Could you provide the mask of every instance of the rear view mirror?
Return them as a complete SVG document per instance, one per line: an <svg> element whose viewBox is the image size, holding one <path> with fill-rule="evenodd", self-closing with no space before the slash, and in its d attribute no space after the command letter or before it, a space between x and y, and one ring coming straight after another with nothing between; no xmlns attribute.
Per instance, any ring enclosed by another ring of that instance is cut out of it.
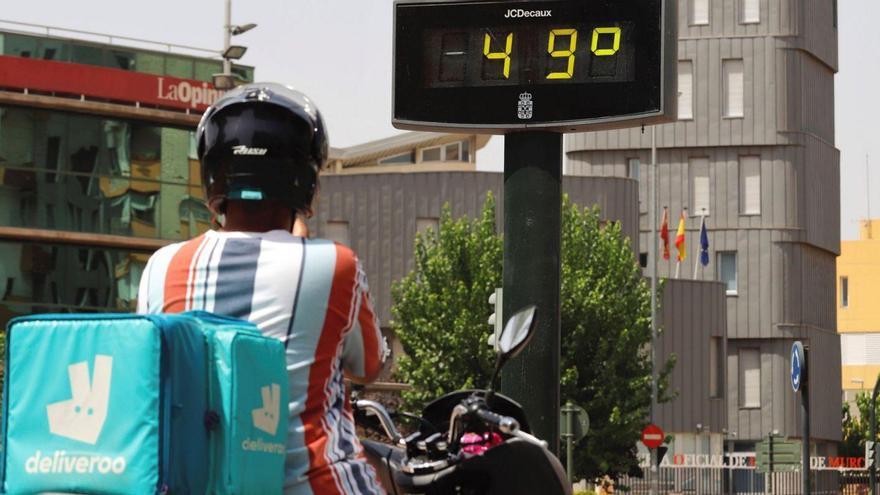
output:
<svg viewBox="0 0 880 495"><path fill-rule="evenodd" d="M533 334L535 319L536 306L532 305L525 308L514 314L507 322L501 333L499 340L499 351L502 357L505 361L514 357L519 354L526 345Z"/></svg>
<svg viewBox="0 0 880 495"><path fill-rule="evenodd" d="M498 339L498 353L494 372L489 383L488 392L490 398L496 386L498 377L501 369L507 361L520 353L527 345L534 333L536 306L532 305L517 312L508 320L501 333Z"/></svg>

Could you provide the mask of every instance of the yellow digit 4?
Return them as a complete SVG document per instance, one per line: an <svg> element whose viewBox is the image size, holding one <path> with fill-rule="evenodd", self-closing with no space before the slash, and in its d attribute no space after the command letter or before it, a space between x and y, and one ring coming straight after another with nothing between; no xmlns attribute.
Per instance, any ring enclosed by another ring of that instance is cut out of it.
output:
<svg viewBox="0 0 880 495"><path fill-rule="evenodd" d="M489 33L486 33L484 40L484 56L490 60L504 60L503 73L505 79L509 79L511 60L510 55L512 51L513 41L513 33L508 34L506 39L505 52L491 52L491 42L492 38Z"/></svg>
<svg viewBox="0 0 880 495"><path fill-rule="evenodd" d="M577 29L555 29L551 30L548 42L548 52L552 58L568 58L567 72L553 72L546 76L547 79L571 79L573 75L576 57L574 54L577 44ZM570 36L568 50L556 50L556 36Z"/></svg>
<svg viewBox="0 0 880 495"><path fill-rule="evenodd" d="M621 29L618 27L601 27L594 29L592 37L591 49L593 54L597 56L607 56L614 55L619 50L621 34ZM608 34L613 35L613 44L612 48L608 48L598 49L599 36L604 34Z"/></svg>

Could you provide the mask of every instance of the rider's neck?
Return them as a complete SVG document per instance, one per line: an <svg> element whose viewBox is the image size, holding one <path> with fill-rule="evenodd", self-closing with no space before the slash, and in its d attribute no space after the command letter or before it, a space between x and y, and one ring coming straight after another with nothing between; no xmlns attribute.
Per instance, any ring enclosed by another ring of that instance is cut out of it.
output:
<svg viewBox="0 0 880 495"><path fill-rule="evenodd" d="M228 232L268 232L274 230L283 230L291 232L295 218L290 208L278 202L264 201L229 201L226 207L225 222L222 230Z"/></svg>

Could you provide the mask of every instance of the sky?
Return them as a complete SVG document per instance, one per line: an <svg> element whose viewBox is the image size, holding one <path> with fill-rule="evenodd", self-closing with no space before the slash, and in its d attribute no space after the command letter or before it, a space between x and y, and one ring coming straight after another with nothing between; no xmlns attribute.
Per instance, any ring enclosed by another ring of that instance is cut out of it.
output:
<svg viewBox="0 0 880 495"><path fill-rule="evenodd" d="M232 24L256 23L259 27L232 40L249 48L241 63L256 66L256 80L283 82L295 86L316 101L328 122L332 146L345 147L401 133L391 126L391 90L392 0L236 0L232 7ZM839 72L836 77L836 145L841 151L841 239L857 239L859 220L866 217L869 189L873 216L880 217L880 121L880 28L880 0L839 0ZM0 11L1 20L24 22L201 47L222 49L225 0L50 0L6 1ZM480 170L502 170L503 138L494 138L478 155ZM870 155L870 181L866 180L866 155ZM14 28L0 21L0 28Z"/></svg>

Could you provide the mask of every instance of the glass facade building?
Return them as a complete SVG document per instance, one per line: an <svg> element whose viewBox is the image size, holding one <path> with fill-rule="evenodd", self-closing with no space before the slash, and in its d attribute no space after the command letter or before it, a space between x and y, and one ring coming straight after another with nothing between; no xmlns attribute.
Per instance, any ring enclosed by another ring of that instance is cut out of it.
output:
<svg viewBox="0 0 880 495"><path fill-rule="evenodd" d="M50 312L132 311L136 304L138 283L152 250L148 247L188 239L209 229L212 217L204 205L195 146L194 125L180 127L157 123L145 111L141 119L136 108L130 107L131 119L91 114L73 113L40 105L0 104L0 229L20 228L21 239L6 234L0 244L0 325L19 315ZM221 61L72 40L0 32L0 54L112 68L210 82L212 74L223 71ZM253 81L253 67L235 67L240 77ZM123 238L147 241L134 248L124 242L114 243ZM61 232L81 234L77 242L66 242ZM58 242L38 239L57 238Z"/></svg>
<svg viewBox="0 0 880 495"><path fill-rule="evenodd" d="M25 34L0 32L0 55L4 55L57 61L127 70L163 76L169 76L210 82L213 74L222 72L222 61L184 55L95 43L86 41L43 37ZM232 71L245 81L253 81L254 67L233 65Z"/></svg>

